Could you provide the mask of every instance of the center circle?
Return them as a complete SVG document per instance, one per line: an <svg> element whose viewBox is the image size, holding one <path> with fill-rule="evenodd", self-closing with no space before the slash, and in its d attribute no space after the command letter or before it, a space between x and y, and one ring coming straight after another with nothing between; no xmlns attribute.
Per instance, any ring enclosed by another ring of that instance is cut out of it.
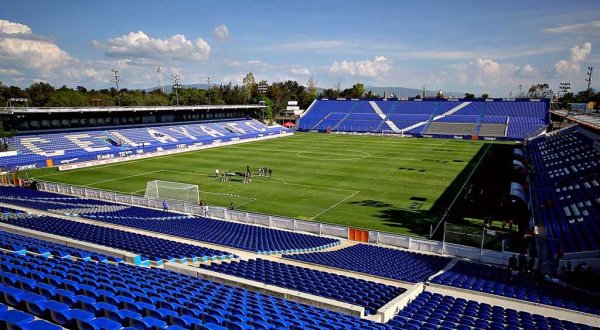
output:
<svg viewBox="0 0 600 330"><path fill-rule="evenodd" d="M362 159L370 157L370 154L366 152L351 150L343 150L343 153L325 153L321 152L305 151L297 152L297 157L306 159L315 160L322 160L326 161L339 160L355 160Z"/></svg>

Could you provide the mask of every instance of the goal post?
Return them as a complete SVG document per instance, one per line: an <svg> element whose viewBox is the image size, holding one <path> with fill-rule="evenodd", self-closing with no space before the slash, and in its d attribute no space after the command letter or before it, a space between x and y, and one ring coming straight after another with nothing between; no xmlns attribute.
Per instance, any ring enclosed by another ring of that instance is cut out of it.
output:
<svg viewBox="0 0 600 330"><path fill-rule="evenodd" d="M144 197L149 198L155 198L178 201L182 201L192 203L199 204L199 190L198 185L158 180L156 180L147 182L147 184Z"/></svg>
<svg viewBox="0 0 600 330"><path fill-rule="evenodd" d="M382 135L395 136L404 137L404 132L399 132L392 130L386 129L382 129L379 133Z"/></svg>

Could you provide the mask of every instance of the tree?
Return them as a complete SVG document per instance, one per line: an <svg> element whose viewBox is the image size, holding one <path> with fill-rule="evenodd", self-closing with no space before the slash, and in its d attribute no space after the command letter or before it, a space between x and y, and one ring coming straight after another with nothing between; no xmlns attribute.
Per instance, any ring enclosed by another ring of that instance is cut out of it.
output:
<svg viewBox="0 0 600 330"><path fill-rule="evenodd" d="M316 97L317 95L317 82L312 74L309 79L307 84L308 86L308 92Z"/></svg>
<svg viewBox="0 0 600 330"><path fill-rule="evenodd" d="M485 93L484 92L481 96L482 99L488 99L489 98L489 94Z"/></svg>
<svg viewBox="0 0 600 330"><path fill-rule="evenodd" d="M55 90L55 88L49 84L44 82L39 82L31 84L25 91L28 95L28 96L31 101L31 106L37 107L41 107L47 102L51 95Z"/></svg>
<svg viewBox="0 0 600 330"><path fill-rule="evenodd" d="M528 96L531 98L547 98L552 97L553 93L553 92L550 88L548 83L543 83L541 84L532 84L528 91Z"/></svg>
<svg viewBox="0 0 600 330"><path fill-rule="evenodd" d="M241 103L247 103L251 100L253 92L253 91L256 87L256 81L252 73L250 71L242 81L244 86L243 90L244 102Z"/></svg>
<svg viewBox="0 0 600 330"><path fill-rule="evenodd" d="M50 95L50 96L44 106L49 107L74 107L89 106L88 101L84 94L78 92L67 88L61 88Z"/></svg>
<svg viewBox="0 0 600 330"><path fill-rule="evenodd" d="M2 120L0 120L0 138L2 138L13 137L16 133L17 132L15 129L11 129L7 131L4 128L4 124Z"/></svg>
<svg viewBox="0 0 600 330"><path fill-rule="evenodd" d="M340 96L340 94L338 90L333 89L329 88L331 89L326 89L321 92L320 97L323 98L328 98L332 99L339 98Z"/></svg>
<svg viewBox="0 0 600 330"><path fill-rule="evenodd" d="M475 97L476 96L472 93L465 93L464 96L465 94L464 98L467 99L474 99Z"/></svg>
<svg viewBox="0 0 600 330"><path fill-rule="evenodd" d="M357 83L351 87L350 90L349 97L354 98L361 98L364 94L365 92L364 85L360 83Z"/></svg>
<svg viewBox="0 0 600 330"><path fill-rule="evenodd" d="M374 91L369 90L365 95L366 98L380 98L380 95L376 93L372 92Z"/></svg>

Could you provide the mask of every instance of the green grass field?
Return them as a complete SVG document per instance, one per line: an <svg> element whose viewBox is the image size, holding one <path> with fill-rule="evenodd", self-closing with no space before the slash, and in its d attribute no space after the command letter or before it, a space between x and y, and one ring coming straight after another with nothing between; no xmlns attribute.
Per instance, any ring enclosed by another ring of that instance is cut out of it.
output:
<svg viewBox="0 0 600 330"><path fill-rule="evenodd" d="M238 210L243 210L405 234L428 235L430 225L436 223L487 149L485 142L432 139L406 139L371 136L334 135L299 133L295 136L115 164L62 172L52 169L33 170L28 173L30 178L132 194L143 195L147 182L154 179L199 184L202 199L212 205L228 206L233 201ZM224 183L214 177L215 169L243 172L248 164L254 174L252 183L244 184L240 177ZM272 179L256 175L259 167L270 167L273 171Z"/></svg>

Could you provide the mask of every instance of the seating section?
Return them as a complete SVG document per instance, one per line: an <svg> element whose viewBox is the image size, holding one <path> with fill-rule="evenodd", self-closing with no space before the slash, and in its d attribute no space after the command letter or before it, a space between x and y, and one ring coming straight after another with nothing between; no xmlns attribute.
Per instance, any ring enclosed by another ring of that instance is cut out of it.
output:
<svg viewBox="0 0 600 330"><path fill-rule="evenodd" d="M400 288L344 276L276 262L262 259L206 265L200 265L201 268L277 286L308 293L364 307L367 315L375 313L381 307L406 290Z"/></svg>
<svg viewBox="0 0 600 330"><path fill-rule="evenodd" d="M89 218L115 218L140 219L163 220L185 219L191 216L160 210L131 206L116 207L112 205L109 206L99 206L92 208L67 209L67 211Z"/></svg>
<svg viewBox="0 0 600 330"><path fill-rule="evenodd" d="M536 303L550 305L600 315L600 299L585 295L581 293L573 293L566 289L546 283L539 284L528 277L517 275L512 275L509 269L460 261L455 266L432 279L432 283L434 283L478 291Z"/></svg>
<svg viewBox="0 0 600 330"><path fill-rule="evenodd" d="M118 329L130 327L137 329L161 329L171 326L179 326L171 329L308 329L339 329L343 328L368 329L389 329L386 325L379 324L349 316L212 282L157 268L134 267L123 264L101 263L0 253L0 302L30 316L21 315L10 318L12 322L28 323L35 316L66 328L93 329ZM7 317L0 306L0 320ZM41 327L36 329L54 329Z"/></svg>
<svg viewBox="0 0 600 330"><path fill-rule="evenodd" d="M51 159L54 165L58 165L102 158L118 157L125 155L179 148L202 144L202 145L279 134L288 130L280 126L269 127L255 120L248 119L217 122L212 122L130 128L122 128L107 130L94 130L74 132L27 135L20 135L7 139L8 145L18 152L17 156L0 157L0 167L4 169L13 169L20 166L30 167L45 166L47 159Z"/></svg>
<svg viewBox="0 0 600 330"><path fill-rule="evenodd" d="M317 100L301 118L299 126L300 130L316 130L323 131L327 129L342 131L361 132L375 132L396 130L397 133L439 135L474 135L507 138L521 140L541 131L549 124L549 104L547 100L539 100L535 101L525 100L507 101L495 99L491 101L471 100L461 100L457 101L435 100L412 101L390 100L371 101L367 100ZM508 129L496 126L490 124L507 125ZM397 129L387 124L388 121L393 123ZM381 110L378 114L376 108ZM482 124L486 125L480 130ZM384 116L383 120L380 114Z"/></svg>
<svg viewBox="0 0 600 330"><path fill-rule="evenodd" d="M274 253L278 254L296 252L315 251L334 246L339 244L339 240L328 238L273 229L263 227L199 217L173 220L166 221L162 220L122 218L96 218L95 220L181 237L261 253Z"/></svg>
<svg viewBox="0 0 600 330"><path fill-rule="evenodd" d="M44 320L36 320L34 315L24 312L18 310L10 309L5 305L0 303L0 327L4 329L13 329L36 330L60 330L63 328L57 325L56 325Z"/></svg>
<svg viewBox="0 0 600 330"><path fill-rule="evenodd" d="M546 228L547 241L553 255L560 249L566 252L600 250L600 178L597 173L600 166L600 150L594 147L594 141L599 141L600 137L578 126L555 132L549 135L533 139L528 143L527 150L533 169L530 173L530 177L539 209L540 216Z"/></svg>
<svg viewBox="0 0 600 330"><path fill-rule="evenodd" d="M540 329L544 330L555 329L593 329L589 326L529 313L525 311L517 311L474 301L431 293L426 291L422 293L413 300L393 319L387 323L397 329L476 329L480 330L493 329L501 330L506 329Z"/></svg>
<svg viewBox="0 0 600 330"><path fill-rule="evenodd" d="M109 256L72 247L29 237L0 230L0 248L5 250L23 254L29 252L34 253L48 257L52 256L58 258L67 258L74 257L86 260L94 260L100 262L120 262L123 260L117 257Z"/></svg>
<svg viewBox="0 0 600 330"><path fill-rule="evenodd" d="M110 208L115 209L122 209L124 206L110 202L64 195L41 191L7 186L0 186L0 201L14 205L44 210L82 209L90 209L95 210L99 208L104 209Z"/></svg>
<svg viewBox="0 0 600 330"><path fill-rule="evenodd" d="M229 253L202 247L168 240L95 225L45 216L32 216L27 217L5 218L1 222L15 226L43 232L101 245L132 252L139 255L144 260L149 260L161 263L165 261L179 261L184 262L191 261L195 262L200 260L234 258L236 257Z"/></svg>
<svg viewBox="0 0 600 330"><path fill-rule="evenodd" d="M127 207L118 211L98 212L99 208L115 207L123 207L123 205L90 199L69 196L20 188L8 187L0 187L0 201L7 203L46 210L69 209L76 209L79 216L102 222L116 224L190 239L262 253L279 253L309 251L315 251L339 244L339 240L263 227L199 217L188 217L177 213L152 210L143 210L137 207ZM147 214L158 215L160 217L148 217ZM141 212L150 212L142 215Z"/></svg>
<svg viewBox="0 0 600 330"><path fill-rule="evenodd" d="M422 282L445 267L448 263L450 259L438 256L428 255L400 250L364 244L358 244L346 248L329 252L308 253L300 254L284 255L285 258L342 269L398 280L409 282Z"/></svg>

